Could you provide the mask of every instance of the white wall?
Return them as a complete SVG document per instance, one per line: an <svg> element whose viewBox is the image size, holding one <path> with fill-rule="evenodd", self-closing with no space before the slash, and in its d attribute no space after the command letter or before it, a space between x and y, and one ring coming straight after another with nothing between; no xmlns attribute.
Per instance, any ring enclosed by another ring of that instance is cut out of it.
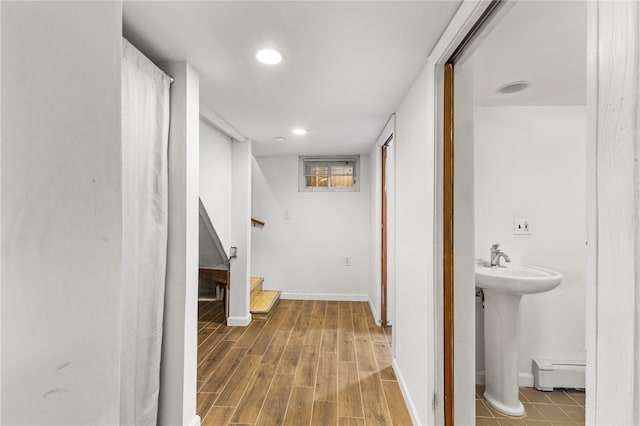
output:
<svg viewBox="0 0 640 426"><path fill-rule="evenodd" d="M227 324L231 326L247 326L251 320L251 315L249 310L250 302L250 285L252 250L251 227L252 183L253 164L252 149L252 143L235 141L232 145L232 179L233 183L232 202L232 210L233 214L232 223L231 245L237 248L237 257L231 260L230 269L230 283L229 310Z"/></svg>
<svg viewBox="0 0 640 426"><path fill-rule="evenodd" d="M199 241L199 189L199 77L197 71L187 62L169 62L159 64L163 70L173 76L175 80L171 88L171 113L169 135L168 170L169 174L169 205L167 262L159 402L158 425L190 425L200 421L196 414L196 375Z"/></svg>
<svg viewBox="0 0 640 426"><path fill-rule="evenodd" d="M369 153L369 165L370 181L369 185L371 205L370 218L370 232L371 238L370 261L370 277L368 288L368 297L371 310L376 321L380 321L381 287L381 200L381 193L380 189L382 180L381 175L381 150L377 142Z"/></svg>
<svg viewBox="0 0 640 426"><path fill-rule="evenodd" d="M415 423L425 425L434 423L434 413L432 402L436 381L434 376L435 336L433 332L435 325L434 299L435 295L434 278L435 235L434 230L435 192L433 121L426 119L434 114L433 103L434 72L432 67L427 66L421 73L396 112L396 314L394 327L396 371Z"/></svg>
<svg viewBox="0 0 640 426"><path fill-rule="evenodd" d="M252 231L253 251L251 269L252 275L265 277L264 288L283 290L283 297L330 298L360 300L367 300L370 277L370 218L369 155L360 155L360 192L298 192L298 156L257 157L254 163L252 208L253 217L267 222L263 228L255 227ZM351 257L351 266L344 266L344 257ZM286 210L289 214L289 219L283 218Z"/></svg>
<svg viewBox="0 0 640 426"><path fill-rule="evenodd" d="M200 119L200 181L199 185L200 197L206 209L225 250L228 256L231 243L231 221L232 215L231 211L232 177L232 140L214 128L207 121Z"/></svg>
<svg viewBox="0 0 640 426"><path fill-rule="evenodd" d="M476 258L488 259L491 245L498 242L514 263L531 264L558 271L565 277L560 286L551 292L523 297L521 307L519 368L521 375L531 379L532 358L567 359L585 360L586 201L586 108L582 106L538 106L534 107L476 107L474 112L475 138L475 214ZM532 235L513 235L513 218L532 218ZM484 371L484 356L482 344L477 346L476 366L479 371ZM483 339L482 310L477 303L478 341Z"/></svg>
<svg viewBox="0 0 640 426"><path fill-rule="evenodd" d="M395 302L396 284L396 182L396 173L395 169L396 161L396 143L394 138L389 142L387 150L386 169L386 187L387 209L387 275L387 325L393 326L395 322L396 300ZM393 125L395 125L395 116L392 120Z"/></svg>
<svg viewBox="0 0 640 426"><path fill-rule="evenodd" d="M54 425L119 424L121 246L122 242L121 203L121 124L120 83L122 19L120 3L2 2L2 9L2 210L2 424L41 424Z"/></svg>

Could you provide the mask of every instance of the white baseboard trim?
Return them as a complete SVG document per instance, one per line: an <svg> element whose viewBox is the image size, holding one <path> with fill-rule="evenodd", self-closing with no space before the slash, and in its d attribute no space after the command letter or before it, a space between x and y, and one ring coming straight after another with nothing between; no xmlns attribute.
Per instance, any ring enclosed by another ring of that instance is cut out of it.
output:
<svg viewBox="0 0 640 426"><path fill-rule="evenodd" d="M228 317L227 320L227 326L247 326L251 323L252 317L250 313L245 317Z"/></svg>
<svg viewBox="0 0 640 426"><path fill-rule="evenodd" d="M201 420L200 416L196 415L194 419L190 422L188 426L200 426L201 424Z"/></svg>
<svg viewBox="0 0 640 426"><path fill-rule="evenodd" d="M518 383L520 387L534 387L534 376L530 373L520 372L518 376ZM476 372L476 384L486 384L485 375L485 371Z"/></svg>
<svg viewBox="0 0 640 426"><path fill-rule="evenodd" d="M406 404L413 424L416 425L421 425L417 410L413 400L410 395L403 376L401 371L398 365L395 356L392 361L392 365L402 394Z"/></svg>
<svg viewBox="0 0 640 426"><path fill-rule="evenodd" d="M375 321L378 325L381 325L381 320L379 317L376 309L371 298L368 297L368 303L372 314Z"/></svg>
<svg viewBox="0 0 640 426"><path fill-rule="evenodd" d="M350 301L365 302L369 299L367 295L357 294L339 294L317 293L298 293L282 292L280 296L281 299L296 300L315 300L338 301Z"/></svg>
<svg viewBox="0 0 640 426"><path fill-rule="evenodd" d="M520 372L519 375L519 386L522 387L534 387L534 378L533 374Z"/></svg>
<svg viewBox="0 0 640 426"><path fill-rule="evenodd" d="M585 375L586 367L586 360L555 360L534 358L533 363L534 387L539 390L551 391L555 388L571 388L584 389L586 386L586 379Z"/></svg>

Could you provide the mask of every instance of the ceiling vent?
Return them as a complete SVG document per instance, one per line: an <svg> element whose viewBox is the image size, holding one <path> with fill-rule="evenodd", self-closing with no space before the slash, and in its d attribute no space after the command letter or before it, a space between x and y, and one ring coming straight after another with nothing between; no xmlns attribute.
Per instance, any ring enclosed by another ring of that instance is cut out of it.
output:
<svg viewBox="0 0 640 426"><path fill-rule="evenodd" d="M503 85L498 88L497 92L504 94L511 94L519 92L524 90L530 87L531 83L527 81L515 81Z"/></svg>

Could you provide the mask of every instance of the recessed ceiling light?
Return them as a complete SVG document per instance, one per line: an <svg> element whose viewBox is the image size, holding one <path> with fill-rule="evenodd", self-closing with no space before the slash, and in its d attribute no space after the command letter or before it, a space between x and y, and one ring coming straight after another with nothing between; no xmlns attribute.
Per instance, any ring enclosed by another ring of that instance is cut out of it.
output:
<svg viewBox="0 0 640 426"><path fill-rule="evenodd" d="M503 94L510 94L522 91L530 87L533 83L526 81L515 81L503 85L498 88L497 91Z"/></svg>
<svg viewBox="0 0 640 426"><path fill-rule="evenodd" d="M279 64L282 59L282 55L277 51L273 49L262 49L256 53L256 59L260 62L264 64L271 65Z"/></svg>
<svg viewBox="0 0 640 426"><path fill-rule="evenodd" d="M298 135L304 135L308 133L307 129L301 128L294 128L292 131L293 134Z"/></svg>
<svg viewBox="0 0 640 426"><path fill-rule="evenodd" d="M283 143L287 140L283 137L277 136L279 137L275 137L272 139L276 142L281 143Z"/></svg>

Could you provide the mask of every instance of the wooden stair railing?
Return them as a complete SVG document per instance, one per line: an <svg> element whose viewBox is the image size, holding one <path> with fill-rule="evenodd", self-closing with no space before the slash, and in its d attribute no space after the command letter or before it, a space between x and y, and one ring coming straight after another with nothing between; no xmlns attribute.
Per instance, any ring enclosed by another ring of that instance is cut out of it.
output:
<svg viewBox="0 0 640 426"><path fill-rule="evenodd" d="M255 218L251 218L251 222L254 227L258 225L263 227L264 225L265 227L265 222Z"/></svg>

